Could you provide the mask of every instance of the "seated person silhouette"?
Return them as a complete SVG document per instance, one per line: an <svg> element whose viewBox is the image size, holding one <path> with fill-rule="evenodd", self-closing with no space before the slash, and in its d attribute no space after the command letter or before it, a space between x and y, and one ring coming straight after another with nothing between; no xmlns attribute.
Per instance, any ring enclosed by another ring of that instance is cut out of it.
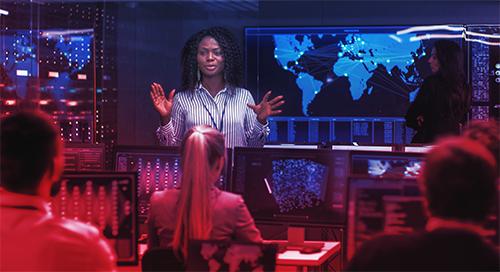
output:
<svg viewBox="0 0 500 272"><path fill-rule="evenodd" d="M56 218L51 214L49 207L52 186L59 181L64 167L63 144L59 135L59 130L54 127L49 116L41 112L21 112L5 117L1 123L1 150L0 169L1 177L0 200L0 271L22 270L27 271L111 271L115 269L115 257L109 246L97 229L84 223L72 220Z"/></svg>
<svg viewBox="0 0 500 272"><path fill-rule="evenodd" d="M422 174L418 178L420 187L425 197L424 204L429 216L425 232L406 235L390 235L382 236L366 242L359 248L351 260L346 271L441 271L445 270L464 271L476 271L480 270L499 271L499 258L498 251L482 237L483 231L481 224L485 220L497 198L496 164L494 159L487 149L478 142L469 139L456 137L445 139L437 144L427 155Z"/></svg>
<svg viewBox="0 0 500 272"><path fill-rule="evenodd" d="M157 192L152 195L150 213L148 219L148 248L160 247L165 248L172 247L174 251L183 258L187 257L188 246L189 240L233 240L245 242L262 242L260 231L256 227L252 218L241 196L219 190L215 185L224 166L225 156L224 136L218 130L204 125L191 128L184 137L181 146L182 153L181 164L182 175L181 180L181 188Z"/></svg>
<svg viewBox="0 0 500 272"><path fill-rule="evenodd" d="M500 158L500 128L499 124L497 120L474 120L468 124L463 132L463 136L470 139L477 141L487 148L495 158L498 165ZM500 173L500 169L497 167L498 172Z"/></svg>

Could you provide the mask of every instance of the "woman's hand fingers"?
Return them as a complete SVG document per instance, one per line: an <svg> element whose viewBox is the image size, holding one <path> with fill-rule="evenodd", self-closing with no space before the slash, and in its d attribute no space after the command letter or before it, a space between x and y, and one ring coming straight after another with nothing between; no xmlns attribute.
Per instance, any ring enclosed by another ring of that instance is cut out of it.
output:
<svg viewBox="0 0 500 272"><path fill-rule="evenodd" d="M169 94L168 99L168 101L173 101L173 100L175 93L176 90L174 89L172 89Z"/></svg>
<svg viewBox="0 0 500 272"><path fill-rule="evenodd" d="M285 103L285 101L283 100L281 101L279 101L279 102L272 105L271 104L271 109L275 109L275 108L279 107Z"/></svg>
<svg viewBox="0 0 500 272"><path fill-rule="evenodd" d="M261 103L264 102L266 102L268 99L271 93L271 91L268 91L264 96L262 99Z"/></svg>
<svg viewBox="0 0 500 272"><path fill-rule="evenodd" d="M274 98L269 101L270 104L274 104L283 99L283 96L278 96Z"/></svg>

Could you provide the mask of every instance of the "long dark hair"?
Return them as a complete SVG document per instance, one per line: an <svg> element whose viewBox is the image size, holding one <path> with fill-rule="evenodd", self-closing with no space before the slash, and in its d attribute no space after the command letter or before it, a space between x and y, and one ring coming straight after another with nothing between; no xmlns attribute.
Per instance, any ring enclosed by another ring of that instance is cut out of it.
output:
<svg viewBox="0 0 500 272"><path fill-rule="evenodd" d="M243 66L242 55L238 43L232 33L225 28L221 27L210 27L212 28L204 29L191 36L184 46L181 57L182 74L181 78L182 86L182 90L193 90L196 86L198 82L198 77L197 52L199 44L203 38L208 36L214 38L221 48L224 59L224 78L226 83L232 86L239 86L242 80L243 70Z"/></svg>
<svg viewBox="0 0 500 272"><path fill-rule="evenodd" d="M440 67L438 74L442 76L445 86L449 93L449 98L448 105L451 111L452 116L461 120L467 113L470 105L471 93L470 89L466 82L466 76L464 71L463 52L458 44L449 40L437 40L434 44L438 61L439 61Z"/></svg>

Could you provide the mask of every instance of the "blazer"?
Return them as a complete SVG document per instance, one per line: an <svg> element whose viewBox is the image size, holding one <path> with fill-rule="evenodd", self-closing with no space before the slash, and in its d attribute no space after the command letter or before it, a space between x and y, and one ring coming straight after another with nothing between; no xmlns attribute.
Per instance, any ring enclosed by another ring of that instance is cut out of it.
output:
<svg viewBox="0 0 500 272"><path fill-rule="evenodd" d="M242 197L239 195L219 190L215 186L210 193L210 203L212 210L212 229L209 240L232 240L258 243L263 241L260 232L256 227L254 221L245 204ZM151 205L148 220L148 248L159 247L167 247L171 246L177 218L177 204L180 194L180 190L176 189L154 192L151 198Z"/></svg>

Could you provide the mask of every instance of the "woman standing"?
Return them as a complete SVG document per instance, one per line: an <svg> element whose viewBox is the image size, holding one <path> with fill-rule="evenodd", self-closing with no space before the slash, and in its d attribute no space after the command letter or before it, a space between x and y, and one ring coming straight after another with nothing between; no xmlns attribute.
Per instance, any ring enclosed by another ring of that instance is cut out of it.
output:
<svg viewBox="0 0 500 272"><path fill-rule="evenodd" d="M277 108L284 103L282 95L269 100L270 92L266 92L260 104L256 105L249 91L240 87L243 69L242 57L237 43L233 36L227 29L219 27L212 27L201 31L193 35L186 43L182 52L182 91L175 95L175 90L170 91L167 99L162 88L157 82L151 85L151 96L155 109L160 113L161 125L157 131L157 137L162 145L179 145L184 133L192 127L197 125L206 124L224 133L226 141L226 147L243 146L263 146L269 132L267 117L281 113Z"/></svg>
<svg viewBox="0 0 500 272"><path fill-rule="evenodd" d="M407 126L413 128L417 132L413 138L411 143L432 143L437 138L446 135L455 134L459 134L461 127L466 120L470 104L470 91L468 86L463 68L462 52L458 44L452 41L446 40L437 40L434 45L429 62L433 74L425 79L414 101L410 106L405 117Z"/></svg>

